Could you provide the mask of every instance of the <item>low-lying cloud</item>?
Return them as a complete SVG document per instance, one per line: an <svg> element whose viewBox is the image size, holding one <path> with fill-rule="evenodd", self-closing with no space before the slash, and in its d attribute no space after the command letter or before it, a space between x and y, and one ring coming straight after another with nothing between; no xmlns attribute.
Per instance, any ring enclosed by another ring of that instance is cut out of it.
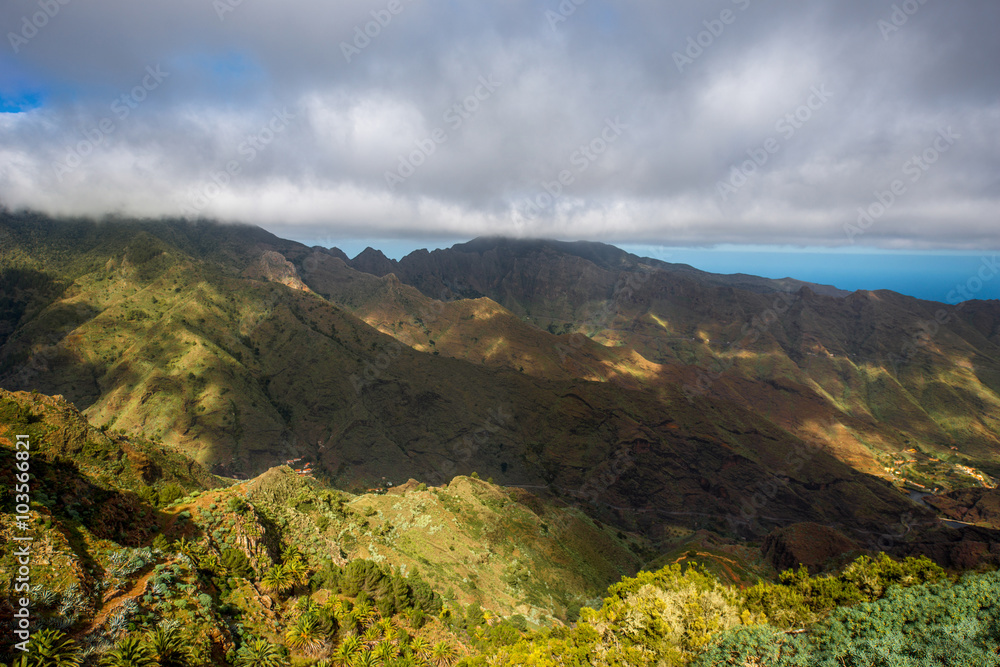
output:
<svg viewBox="0 0 1000 667"><path fill-rule="evenodd" d="M0 11L6 39L0 51L0 202L60 214L188 215L244 221L315 238L330 235L467 237L494 233L661 244L774 243L825 246L864 245L897 248L975 248L1000 246L1000 68L1000 42L995 37L1000 5L972 0L869 2L735 0L609 3L596 0L558 0L471 4L403 0L266 2L262 0L179 0L175 2L11 0ZM946 150L932 150L943 132L954 138Z"/></svg>

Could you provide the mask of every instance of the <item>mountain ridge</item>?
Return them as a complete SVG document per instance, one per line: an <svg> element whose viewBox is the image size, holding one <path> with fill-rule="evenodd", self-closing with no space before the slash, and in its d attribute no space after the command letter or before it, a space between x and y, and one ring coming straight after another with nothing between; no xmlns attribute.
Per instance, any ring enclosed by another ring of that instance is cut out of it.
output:
<svg viewBox="0 0 1000 667"><path fill-rule="evenodd" d="M402 271L402 279L425 268L435 259L449 253L484 255L507 251L516 257L523 257L532 252L567 254L589 261L606 270L634 270L641 266L653 267L677 274L693 276L713 284L737 286L762 291L794 291L806 287L825 295L845 297L851 293L832 286L801 281L793 278L769 279L742 273L720 274L703 271L686 264L676 264L632 254L608 244L588 241L559 241L547 239L524 239L496 236L485 236L454 245L450 248L431 251L425 249L415 250L398 260L392 260L376 249L369 247L353 259L345 261L350 267L380 276Z"/></svg>
<svg viewBox="0 0 1000 667"><path fill-rule="evenodd" d="M293 458L307 457L330 482L353 489L413 478L436 483L476 471L503 484L538 487L548 497L581 506L594 517L657 540L672 524L756 539L783 525L812 520L864 539L908 512L922 513L901 492L909 482L951 489L970 483L966 468L988 481L999 474L1000 428L990 407L998 404L1000 315L988 301L967 304L926 343L915 337L920 321L934 318L935 305L892 293L817 294L813 289L757 291L707 282L632 260L628 253L599 244L576 246L577 254L556 254L555 245L525 253L434 251L432 273L381 277L352 268L337 251L307 246L258 230L179 221L93 223L6 216L1 225L0 270L11 289L0 349L0 387L64 394L95 421L182 447L218 474L246 476ZM778 480L761 510L746 512L746 503L761 492L761 480Z"/></svg>

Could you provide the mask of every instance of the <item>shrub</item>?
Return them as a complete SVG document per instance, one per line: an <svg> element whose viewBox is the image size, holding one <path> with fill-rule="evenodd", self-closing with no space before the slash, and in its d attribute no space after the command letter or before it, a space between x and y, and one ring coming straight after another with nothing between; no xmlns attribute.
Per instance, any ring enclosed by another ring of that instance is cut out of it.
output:
<svg viewBox="0 0 1000 667"><path fill-rule="evenodd" d="M877 600L893 585L908 586L941 580L945 575L943 570L925 557L895 561L884 553L874 558L862 556L837 575L810 577L806 569L790 570L780 574L780 583L762 582L746 590L743 595L745 606L753 612L766 615L772 624L783 628L814 623L836 607Z"/></svg>

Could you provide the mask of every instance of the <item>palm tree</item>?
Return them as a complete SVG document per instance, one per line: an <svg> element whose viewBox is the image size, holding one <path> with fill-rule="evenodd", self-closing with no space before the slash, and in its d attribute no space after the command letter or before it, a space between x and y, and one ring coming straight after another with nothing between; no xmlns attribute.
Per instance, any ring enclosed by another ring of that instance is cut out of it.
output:
<svg viewBox="0 0 1000 667"><path fill-rule="evenodd" d="M294 557L284 562L284 567L294 585L305 585L309 579L309 572L307 564L299 557Z"/></svg>
<svg viewBox="0 0 1000 667"><path fill-rule="evenodd" d="M198 563L200 569L212 572L217 572L221 569L218 556L214 553L210 552L206 552L200 556Z"/></svg>
<svg viewBox="0 0 1000 667"><path fill-rule="evenodd" d="M295 612L303 616L308 615L318 615L323 608L314 600L308 596L301 596L296 602L294 608Z"/></svg>
<svg viewBox="0 0 1000 667"><path fill-rule="evenodd" d="M318 656L328 647L318 619L315 615L302 615L285 634L286 643L288 647L312 657Z"/></svg>
<svg viewBox="0 0 1000 667"><path fill-rule="evenodd" d="M283 667L288 664L277 647L263 638L247 641L237 652L237 667Z"/></svg>
<svg viewBox="0 0 1000 667"><path fill-rule="evenodd" d="M365 629L361 636L362 642L370 649L382 641L382 634L377 625L373 625Z"/></svg>
<svg viewBox="0 0 1000 667"><path fill-rule="evenodd" d="M438 667L449 667L454 661L457 656L457 650L445 641L441 641L434 645L431 657L431 662Z"/></svg>
<svg viewBox="0 0 1000 667"><path fill-rule="evenodd" d="M343 620L349 612L349 603L340 598L333 598L328 600L324 607L330 610L336 616L338 620Z"/></svg>
<svg viewBox="0 0 1000 667"><path fill-rule="evenodd" d="M420 637L416 637L409 643L410 650L415 657L422 663L425 663L430 657L432 653L432 648L429 642L424 638Z"/></svg>
<svg viewBox="0 0 1000 667"><path fill-rule="evenodd" d="M289 591L294 585L293 579L283 565L274 565L265 573L260 582L261 586L266 590L279 596L279 597Z"/></svg>
<svg viewBox="0 0 1000 667"><path fill-rule="evenodd" d="M75 641L69 638L62 631L47 629L43 629L33 634L28 645L28 650L21 663L24 667L79 667L83 661L80 655L80 650ZM20 667L17 660L11 665Z"/></svg>
<svg viewBox="0 0 1000 667"><path fill-rule="evenodd" d="M102 667L156 667L156 660L151 649L135 637L126 637L119 642L112 651L105 655L101 662Z"/></svg>
<svg viewBox="0 0 1000 667"><path fill-rule="evenodd" d="M352 612L355 618L363 627L367 628L375 620L377 613L371 603L366 600L363 600L356 603Z"/></svg>
<svg viewBox="0 0 1000 667"><path fill-rule="evenodd" d="M345 639L337 648L332 657L333 664L339 667L349 667L352 663L354 659L363 649L363 644L357 635L351 635Z"/></svg>
<svg viewBox="0 0 1000 667"><path fill-rule="evenodd" d="M378 667L379 662L372 652L368 651L364 651L356 656L352 662L350 667Z"/></svg>
<svg viewBox="0 0 1000 667"><path fill-rule="evenodd" d="M200 545L185 538L182 537L174 543L174 549L180 554L186 556L191 559L193 563L197 564L199 559L203 555L203 550Z"/></svg>
<svg viewBox="0 0 1000 667"><path fill-rule="evenodd" d="M376 657L384 664L387 664L395 658L396 658L399 653L398 649L392 642L380 642L375 648L373 652Z"/></svg>
<svg viewBox="0 0 1000 667"><path fill-rule="evenodd" d="M175 627L169 627L165 628L161 626L155 630L147 633L146 643L154 655L157 664L161 667L186 667L191 657L185 640Z"/></svg>

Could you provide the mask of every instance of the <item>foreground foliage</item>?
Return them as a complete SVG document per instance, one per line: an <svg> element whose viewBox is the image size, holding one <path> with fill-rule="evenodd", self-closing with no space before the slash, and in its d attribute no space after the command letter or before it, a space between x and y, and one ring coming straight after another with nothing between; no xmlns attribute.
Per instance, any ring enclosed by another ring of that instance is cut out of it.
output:
<svg viewBox="0 0 1000 667"><path fill-rule="evenodd" d="M922 665L963 666L1000 666L1000 572L981 575L968 575L956 584L942 583L924 584L906 588L893 586L881 600L840 608L806 634L790 635L770 625L741 627L722 633L694 664L698 667L725 665L751 665L841 667L897 667Z"/></svg>
<svg viewBox="0 0 1000 667"><path fill-rule="evenodd" d="M969 575L954 584L941 569L925 558L896 561L883 554L875 558L861 557L838 574L812 577L803 569L782 573L779 583L763 582L742 592L724 586L700 570L673 565L654 573L642 573L610 588L601 610L584 609L576 628L539 631L512 644L466 661L467 665L640 667L645 665L752 666L904 667L921 665L1000 665L1000 573Z"/></svg>

